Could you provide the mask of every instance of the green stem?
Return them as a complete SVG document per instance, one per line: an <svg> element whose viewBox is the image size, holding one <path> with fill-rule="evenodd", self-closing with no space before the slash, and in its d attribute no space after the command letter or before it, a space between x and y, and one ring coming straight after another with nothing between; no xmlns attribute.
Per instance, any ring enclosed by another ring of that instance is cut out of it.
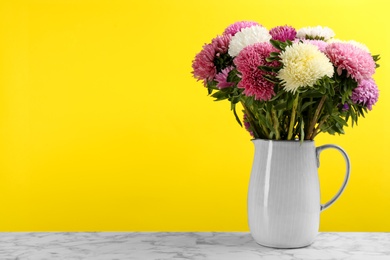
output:
<svg viewBox="0 0 390 260"><path fill-rule="evenodd" d="M296 112L298 104L299 98L299 94L296 94L296 96L293 102L293 105L291 115L289 127L287 138L287 140L292 140L293 134L293 129L295 125Z"/></svg>
<svg viewBox="0 0 390 260"><path fill-rule="evenodd" d="M324 116L318 124L316 128L314 130L312 135L312 139L314 139L314 137L318 134L320 129L324 122L328 119L329 115L325 115L327 116Z"/></svg>
<svg viewBox="0 0 390 260"><path fill-rule="evenodd" d="M268 137L270 134L266 126L262 125L259 126L262 128L262 129L264 133L265 134L263 135Z"/></svg>
<svg viewBox="0 0 390 260"><path fill-rule="evenodd" d="M308 133L309 133L306 138L308 140L312 140L314 137L315 126L318 120L319 116L324 104L327 97L325 94L321 99L319 104L317 108L313 117L312 121L310 122L309 129Z"/></svg>
<svg viewBox="0 0 390 260"><path fill-rule="evenodd" d="M280 140L279 123L276 113L276 112L273 107L271 110L271 114L273 122L273 126L275 130L275 138L276 140Z"/></svg>
<svg viewBox="0 0 390 260"><path fill-rule="evenodd" d="M310 105L309 108L305 124L305 126L309 126L310 125L313 108L313 105ZM309 136L310 132L309 134L310 131L309 127L305 127L305 140L307 136ZM313 100L312 96L309 101L310 102L314 101Z"/></svg>

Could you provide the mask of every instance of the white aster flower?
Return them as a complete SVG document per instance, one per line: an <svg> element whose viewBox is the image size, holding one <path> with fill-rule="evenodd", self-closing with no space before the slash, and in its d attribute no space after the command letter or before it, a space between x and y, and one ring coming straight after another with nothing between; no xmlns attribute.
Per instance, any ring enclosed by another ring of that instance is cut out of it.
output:
<svg viewBox="0 0 390 260"><path fill-rule="evenodd" d="M331 29L328 27L316 26L318 27L306 27L302 28L297 31L297 36L295 37L302 39L311 39L322 40L327 41L335 36L335 34L332 29Z"/></svg>
<svg viewBox="0 0 390 260"><path fill-rule="evenodd" d="M250 27L241 29L241 31L236 33L232 38L229 45L229 49L228 52L230 56L234 57L238 55L241 50L247 46L257 43L266 42L270 40L272 38L268 31L265 27L259 26L252 26Z"/></svg>
<svg viewBox="0 0 390 260"><path fill-rule="evenodd" d="M346 41L338 39L332 39L328 41L328 43L332 43L336 42L347 43L355 46L356 47L357 47L369 53L371 53L371 52L368 47L364 44L353 40Z"/></svg>
<svg viewBox="0 0 390 260"><path fill-rule="evenodd" d="M325 77L323 76L333 77L334 69L332 64L325 54L318 50L317 46L307 43L296 43L286 48L280 55L281 61L283 64L283 68L279 71L278 78L281 79L285 90L291 92L295 93L299 87L312 87L318 79Z"/></svg>

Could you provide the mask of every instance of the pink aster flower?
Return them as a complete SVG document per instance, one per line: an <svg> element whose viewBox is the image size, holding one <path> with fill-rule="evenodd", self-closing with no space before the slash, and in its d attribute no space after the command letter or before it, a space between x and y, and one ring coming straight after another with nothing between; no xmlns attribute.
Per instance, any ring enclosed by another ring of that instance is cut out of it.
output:
<svg viewBox="0 0 390 260"><path fill-rule="evenodd" d="M291 41L295 39L297 33L295 29L295 28L286 25L284 26L279 26L272 28L269 32L271 35L273 40L283 41L289 40Z"/></svg>
<svg viewBox="0 0 390 260"><path fill-rule="evenodd" d="M347 70L347 76L352 78L359 82L362 80L371 78L375 71L376 66L374 61L370 54L360 48L348 43L337 42L329 44L326 48L325 52L333 64L337 69L337 74L341 75L343 70Z"/></svg>
<svg viewBox="0 0 390 260"><path fill-rule="evenodd" d="M229 72L235 67L232 66L230 66L224 69L219 73L215 76L215 81L217 81L217 87L220 89L226 88L234 86L234 83L232 82L228 82L227 80Z"/></svg>
<svg viewBox="0 0 390 260"><path fill-rule="evenodd" d="M234 36L237 32L241 31L241 29L250 27L256 25L262 26L256 22L250 21L240 21L235 23L227 27L223 33L225 35L229 35Z"/></svg>
<svg viewBox="0 0 390 260"><path fill-rule="evenodd" d="M320 40L301 39L298 39L294 40L294 42L298 42L302 41L304 43L309 43L318 47L318 48L321 52L325 52L325 50L328 44L327 42Z"/></svg>
<svg viewBox="0 0 390 260"><path fill-rule="evenodd" d="M361 104L366 107L370 110L372 110L372 106L378 101L379 91L377 86L375 82L372 78L368 79L367 79L360 81L357 88L354 89L352 95L352 101L356 104Z"/></svg>
<svg viewBox="0 0 390 260"><path fill-rule="evenodd" d="M268 73L258 68L258 67L263 65L270 66L277 66L280 64L275 61L271 63L267 62L266 59L271 52L275 52L278 50L272 46L269 42L265 42L261 43L257 43L248 46L243 49L234 60L237 70L242 74L242 78L238 85L238 88L244 88L244 94L248 96L254 96L256 100L261 100L266 101L272 98L274 94L274 84L270 82L262 76Z"/></svg>
<svg viewBox="0 0 390 260"><path fill-rule="evenodd" d="M212 40L212 44L215 50L217 55L218 55L222 54L227 53L229 46L231 38L232 37L228 35L224 35L222 36L218 36Z"/></svg>
<svg viewBox="0 0 390 260"><path fill-rule="evenodd" d="M227 54L231 36L229 35L224 35L222 36L218 36L212 40L212 42L204 45L202 50L195 56L195 60L192 62L192 66L193 70L192 73L195 78L199 80L203 80L205 87L208 81L213 81L217 73L217 69L214 63L214 59L222 54Z"/></svg>

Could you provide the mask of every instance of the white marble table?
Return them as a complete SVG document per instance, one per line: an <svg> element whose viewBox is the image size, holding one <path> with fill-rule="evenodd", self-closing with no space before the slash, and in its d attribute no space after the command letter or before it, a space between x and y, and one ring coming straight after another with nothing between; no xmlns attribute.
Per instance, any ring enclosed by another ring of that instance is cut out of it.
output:
<svg viewBox="0 0 390 260"><path fill-rule="evenodd" d="M310 246L305 248L284 250L267 248L260 246L254 242L249 233L234 232L224 233L209 232L187 233L180 233L144 232L140 233L120 232L76 232L70 233L50 232L16 233L0 233L0 260L23 260L32 259L37 260L62 259L71 260L82 259L99 260L103 259L112 260L132 259L147 260L189 259L227 260L248 260L257 259L276 260L303 259L324 260L328 259L347 260L390 260L390 233L320 233L314 243Z"/></svg>

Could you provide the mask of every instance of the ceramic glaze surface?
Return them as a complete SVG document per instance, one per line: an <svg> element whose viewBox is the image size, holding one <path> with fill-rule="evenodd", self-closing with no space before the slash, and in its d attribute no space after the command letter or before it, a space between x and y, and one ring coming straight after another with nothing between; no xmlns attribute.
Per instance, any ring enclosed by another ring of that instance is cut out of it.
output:
<svg viewBox="0 0 390 260"><path fill-rule="evenodd" d="M302 143L298 141L287 141L253 140L255 147L255 152L248 193L248 217L251 234L257 243L266 246L280 248L294 248L307 246L313 242L318 232L320 215L321 210L331 205L340 195L349 179L346 178L343 186L333 199L325 205L320 205L320 193L317 166L319 161L318 155L324 149L331 148L342 149L333 145L316 148L313 141L306 141ZM347 176L349 176L349 161L345 153L347 164Z"/></svg>

